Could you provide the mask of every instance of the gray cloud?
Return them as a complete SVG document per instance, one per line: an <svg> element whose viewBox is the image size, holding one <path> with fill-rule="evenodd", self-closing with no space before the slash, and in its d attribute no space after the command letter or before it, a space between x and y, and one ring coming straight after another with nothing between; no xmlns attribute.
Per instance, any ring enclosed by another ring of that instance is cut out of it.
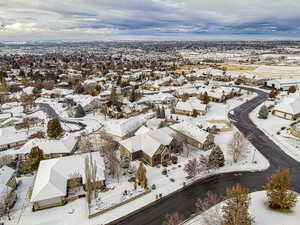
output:
<svg viewBox="0 0 300 225"><path fill-rule="evenodd" d="M61 39L69 39L73 38L84 39L95 39L131 37L136 38L148 36L156 36L197 37L201 38L201 35L229 35L236 35L279 36L283 37L296 36L300 33L299 28L299 20L300 2L292 0L245 0L241 1L232 0L128 0L15 0L0 0L0 40Z"/></svg>

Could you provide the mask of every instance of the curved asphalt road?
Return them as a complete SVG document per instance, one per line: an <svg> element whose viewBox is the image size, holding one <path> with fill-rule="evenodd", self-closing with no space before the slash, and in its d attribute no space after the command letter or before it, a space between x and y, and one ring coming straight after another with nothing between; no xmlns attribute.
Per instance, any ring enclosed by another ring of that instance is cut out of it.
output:
<svg viewBox="0 0 300 225"><path fill-rule="evenodd" d="M293 182L293 190L300 192L300 163L296 161L287 155L254 124L249 118L249 113L268 98L266 93L255 89L245 88L258 94L258 96L234 109L234 113L229 115L230 118L236 127L245 134L251 134L250 142L270 161L270 168L261 172L244 172L236 174L228 174L218 175L198 182L192 185L183 191L177 193L153 206L142 211L117 224L120 225L162 225L165 215L168 213L178 212L182 214L187 218L193 214L195 209L195 202L197 198L203 198L208 190L221 195L223 195L227 187L233 186L237 183L249 188L252 191L261 190L266 181L267 177L271 175L277 168L290 168L290 170Z"/></svg>

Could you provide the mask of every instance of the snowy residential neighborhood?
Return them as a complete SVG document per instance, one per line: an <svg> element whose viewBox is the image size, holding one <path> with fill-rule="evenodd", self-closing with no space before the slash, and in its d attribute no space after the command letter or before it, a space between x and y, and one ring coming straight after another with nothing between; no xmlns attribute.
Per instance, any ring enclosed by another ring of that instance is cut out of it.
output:
<svg viewBox="0 0 300 225"><path fill-rule="evenodd" d="M141 46L135 43L126 47L121 43L109 44L105 47L94 43L65 46L60 44L48 45L4 45L0 50L0 224L11 225L110 225L114 224L143 225L229 225L247 224L297 225L300 218L299 204L300 144L300 78L288 60L289 54L284 57L276 58L277 53L288 47L283 44L268 50L273 52L272 64L258 44L254 57L246 45L239 44L243 51L226 51L217 44L215 48L195 42L193 50L188 51L179 44L175 50L162 42ZM235 209L237 223L228 223ZM295 43L294 51L300 51L300 46ZM77 56L78 51L87 52ZM289 71L294 71L290 77Z"/></svg>

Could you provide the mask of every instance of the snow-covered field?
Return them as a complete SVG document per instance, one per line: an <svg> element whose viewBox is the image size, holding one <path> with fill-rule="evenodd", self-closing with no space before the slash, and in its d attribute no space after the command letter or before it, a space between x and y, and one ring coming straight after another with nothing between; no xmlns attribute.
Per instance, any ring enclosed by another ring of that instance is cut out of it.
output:
<svg viewBox="0 0 300 225"><path fill-rule="evenodd" d="M249 214L253 217L255 221L253 225L299 225L300 213L300 207L299 196L298 201L295 207L289 212L282 212L271 210L268 206L266 195L266 191L260 191L258 192L254 192L250 194L251 198L251 203L249 209ZM203 220L200 215L184 223L184 225L204 225ZM223 203L219 203L216 207L222 207ZM212 208L207 211L214 209Z"/></svg>
<svg viewBox="0 0 300 225"><path fill-rule="evenodd" d="M256 68L255 70L245 70L241 71L239 70L233 71L229 71L230 74L238 76L239 75L243 74L250 75L254 75L260 78L282 78L299 77L300 75L299 71L299 67L295 66L285 66L269 65L271 66L263 65L256 65L255 64Z"/></svg>

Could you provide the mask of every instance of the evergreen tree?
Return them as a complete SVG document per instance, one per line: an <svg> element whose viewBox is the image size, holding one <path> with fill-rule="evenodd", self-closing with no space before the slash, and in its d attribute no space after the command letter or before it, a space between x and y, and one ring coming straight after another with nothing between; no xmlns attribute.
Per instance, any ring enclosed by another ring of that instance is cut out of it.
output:
<svg viewBox="0 0 300 225"><path fill-rule="evenodd" d="M165 119L165 109L163 105L160 111L160 118Z"/></svg>
<svg viewBox="0 0 300 225"><path fill-rule="evenodd" d="M247 188L243 188L240 184L237 184L237 185L233 187L226 190L225 203L223 207L222 206L223 217L224 221L223 221L222 225L251 225L255 222L254 221L249 214L248 209L250 204L251 198L249 195L249 191Z"/></svg>
<svg viewBox="0 0 300 225"><path fill-rule="evenodd" d="M203 104L208 104L210 101L210 99L207 92L204 92L203 97L202 95L202 100Z"/></svg>
<svg viewBox="0 0 300 225"><path fill-rule="evenodd" d="M198 114L197 110L193 110L192 112L192 116L195 117L199 116L198 115Z"/></svg>
<svg viewBox="0 0 300 225"><path fill-rule="evenodd" d="M19 75L19 77L25 77L26 75L24 71L22 70L20 70Z"/></svg>
<svg viewBox="0 0 300 225"><path fill-rule="evenodd" d="M160 118L161 114L160 111L160 107L158 106L156 110L156 118Z"/></svg>
<svg viewBox="0 0 300 225"><path fill-rule="evenodd" d="M116 91L116 89L114 86L111 91L110 98L110 102L111 100L112 105L116 105L118 103L118 99Z"/></svg>
<svg viewBox="0 0 300 225"><path fill-rule="evenodd" d="M140 162L140 164L138 170L136 172L136 178L138 182L138 183L142 188L146 189L147 187L146 169L143 162Z"/></svg>
<svg viewBox="0 0 300 225"><path fill-rule="evenodd" d="M264 105L260 108L258 115L259 115L259 118L266 119L268 118L269 111L267 107Z"/></svg>
<svg viewBox="0 0 300 225"><path fill-rule="evenodd" d="M135 88L133 87L131 92L129 100L130 102L134 102L136 99L136 95Z"/></svg>
<svg viewBox="0 0 300 225"><path fill-rule="evenodd" d="M33 147L28 155L28 156L22 167L22 170L27 173L27 172L31 172L37 170L39 166L40 161L44 159L44 155L42 150L39 147L35 146L37 147Z"/></svg>
<svg viewBox="0 0 300 225"><path fill-rule="evenodd" d="M60 122L58 118L53 118L55 119L52 119L48 121L47 130L47 134L49 138L56 138L60 136L62 134L63 130L61 126Z"/></svg>
<svg viewBox="0 0 300 225"><path fill-rule="evenodd" d="M189 99L189 95L186 93L184 93L181 97L182 101L185 102Z"/></svg>
<svg viewBox="0 0 300 225"><path fill-rule="evenodd" d="M272 175L268 178L268 181L264 188L267 192L267 196L270 208L279 209L289 209L295 206L297 199L297 195L293 192L289 191L291 184L290 176L289 171L288 169L284 170L279 169Z"/></svg>
<svg viewBox="0 0 300 225"><path fill-rule="evenodd" d="M75 108L75 112L74 117L77 118L84 117L85 116L85 112L82 106L80 105L82 104L78 104Z"/></svg>
<svg viewBox="0 0 300 225"><path fill-rule="evenodd" d="M0 77L8 77L7 72L5 71L0 71Z"/></svg>
<svg viewBox="0 0 300 225"><path fill-rule="evenodd" d="M38 71L36 71L33 75L33 79L35 80L42 79L43 78L42 74Z"/></svg>
<svg viewBox="0 0 300 225"><path fill-rule="evenodd" d="M171 113L174 114L176 113L175 106L173 103L171 106Z"/></svg>
<svg viewBox="0 0 300 225"><path fill-rule="evenodd" d="M225 160L224 155L220 147L219 146L215 146L211 152L209 156L209 160L211 163L215 163L216 165L216 166L220 167L224 166Z"/></svg>
<svg viewBox="0 0 300 225"><path fill-rule="evenodd" d="M269 98L273 99L276 98L276 97L278 93L274 88L269 94Z"/></svg>
<svg viewBox="0 0 300 225"><path fill-rule="evenodd" d="M2 90L7 91L8 89L8 85L6 80L4 76L0 76L1 88Z"/></svg>
<svg viewBox="0 0 300 225"><path fill-rule="evenodd" d="M75 92L76 94L80 94L84 93L85 90L83 86L81 85L83 84L78 84L75 88Z"/></svg>
<svg viewBox="0 0 300 225"><path fill-rule="evenodd" d="M295 93L297 90L295 86L291 86L290 88L289 86L288 93L288 94L293 93Z"/></svg>
<svg viewBox="0 0 300 225"><path fill-rule="evenodd" d="M39 89L40 88L34 87L32 91L33 94L35 95L39 95L41 92L41 90Z"/></svg>

